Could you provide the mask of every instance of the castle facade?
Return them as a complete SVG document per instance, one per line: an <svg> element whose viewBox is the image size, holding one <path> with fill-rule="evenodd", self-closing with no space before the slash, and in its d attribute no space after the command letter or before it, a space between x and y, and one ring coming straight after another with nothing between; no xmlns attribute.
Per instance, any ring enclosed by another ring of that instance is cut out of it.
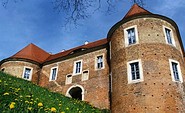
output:
<svg viewBox="0 0 185 113"><path fill-rule="evenodd" d="M177 26L175 22L167 17L152 13L141 7L136 4L134 4L122 20L115 24L108 32L107 38L89 43L67 50L54 54L50 54L33 44L30 44L12 56L1 61L0 64L1 71L5 72L30 81L40 86L47 88L52 91L61 93L69 97L89 102L93 106L103 109L110 109L112 113L185 113L185 86L184 82L185 78L185 64L184 60L185 56L184 50L180 34Z"/></svg>

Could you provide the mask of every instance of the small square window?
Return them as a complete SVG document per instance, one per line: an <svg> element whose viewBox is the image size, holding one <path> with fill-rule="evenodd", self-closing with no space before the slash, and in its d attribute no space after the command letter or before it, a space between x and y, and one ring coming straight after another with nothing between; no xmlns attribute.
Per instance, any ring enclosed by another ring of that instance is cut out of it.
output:
<svg viewBox="0 0 185 113"><path fill-rule="evenodd" d="M127 63L127 69L128 79L128 83L135 83L143 81L143 74L142 69L141 60L133 60L135 61L131 61Z"/></svg>
<svg viewBox="0 0 185 113"><path fill-rule="evenodd" d="M58 67L57 69L57 67L53 67L52 69L51 67L50 77L50 81L56 80L57 76Z"/></svg>
<svg viewBox="0 0 185 113"><path fill-rule="evenodd" d="M128 28L124 29L124 32L125 44L126 47L130 45L137 44L138 43L138 39L137 26L135 25L136 26L132 26Z"/></svg>
<svg viewBox="0 0 185 113"><path fill-rule="evenodd" d="M24 67L22 78L26 79L27 80L31 80L32 72L32 68L28 67Z"/></svg>
<svg viewBox="0 0 185 113"><path fill-rule="evenodd" d="M169 60L170 64L170 68L172 77L172 81L177 82L183 82L182 75L181 76L181 71L180 67L179 62L178 62L174 60L169 59L171 60Z"/></svg>
<svg viewBox="0 0 185 113"><path fill-rule="evenodd" d="M82 60L78 60L80 61L75 61L74 64L73 74L76 75L77 74L81 74L82 70Z"/></svg>

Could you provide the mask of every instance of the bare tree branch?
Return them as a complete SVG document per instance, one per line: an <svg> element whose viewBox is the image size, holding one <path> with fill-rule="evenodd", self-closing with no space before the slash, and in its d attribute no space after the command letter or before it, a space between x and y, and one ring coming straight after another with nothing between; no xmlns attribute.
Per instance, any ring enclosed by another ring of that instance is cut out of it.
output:
<svg viewBox="0 0 185 113"><path fill-rule="evenodd" d="M106 13L109 14L113 11L115 10L115 3L117 3L122 1L124 0L52 0L53 6L54 6L54 10L58 11L60 14L60 12L64 13L64 17L66 18L65 26L69 24L74 24L75 26L79 24L77 23L82 20L84 20L91 16L92 14L93 13L101 9L102 7L102 5L107 5L107 9ZM19 1L24 1L22 0L1 0L2 2L3 7L5 7L6 8L10 1L11 2L17 3ZM144 5L144 4L143 0L128 0L131 1L133 3L135 3L143 7Z"/></svg>

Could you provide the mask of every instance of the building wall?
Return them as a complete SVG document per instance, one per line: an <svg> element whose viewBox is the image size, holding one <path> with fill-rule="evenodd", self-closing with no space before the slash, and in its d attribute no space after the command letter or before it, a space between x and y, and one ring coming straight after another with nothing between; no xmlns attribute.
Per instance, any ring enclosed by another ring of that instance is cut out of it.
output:
<svg viewBox="0 0 185 113"><path fill-rule="evenodd" d="M112 113L122 113L120 112L129 113L163 113L165 112L170 113L185 112L184 89L184 83L178 83L172 81L170 67L169 63L169 59L173 59L179 62L181 68L183 79L184 79L185 70L184 61L178 38L177 37L177 33L175 29L171 24L166 21L162 20L159 18L141 18L132 20L124 24L117 29L113 34L111 38L111 61L112 83L112 103L111 107ZM142 66L143 70L144 81L142 82L128 84L127 73L127 62L134 60L139 60L137 59L141 59ZM127 47L125 45L124 33L124 29L133 25L137 25L139 44L132 45ZM166 44L165 38L163 30L163 24L171 29L172 29L174 37L176 43L176 47L172 46L173 45Z"/></svg>
<svg viewBox="0 0 185 113"><path fill-rule="evenodd" d="M74 86L79 85L83 87L85 91L84 92L84 101L86 101L98 108L109 109L109 68L107 62L107 52L106 48L98 50L71 58L47 65L43 66L42 71L42 73L40 77L40 82L39 82L41 86L48 88L53 91L59 92L65 95L66 95L67 91L69 88ZM82 69L83 67L82 72L87 70L88 72L89 70L89 79L85 81L82 81L82 74L77 75L73 75L73 70L74 62L78 60L82 60L82 65L83 63ZM95 69L95 60L97 55L103 55L104 57L104 65L105 65L104 69L98 70ZM56 67L54 66L58 66L58 71L57 80L55 81L49 81L50 75L50 71L52 67ZM72 83L70 84L65 84L66 79L66 75L70 75L68 74L72 75Z"/></svg>
<svg viewBox="0 0 185 113"><path fill-rule="evenodd" d="M38 75L40 68L39 66L29 62L21 61L10 61L6 62L1 65L1 69L4 69L4 72L20 78L22 78L25 65L27 67L31 67L32 69L32 74L31 81L36 84L37 84L38 79Z"/></svg>

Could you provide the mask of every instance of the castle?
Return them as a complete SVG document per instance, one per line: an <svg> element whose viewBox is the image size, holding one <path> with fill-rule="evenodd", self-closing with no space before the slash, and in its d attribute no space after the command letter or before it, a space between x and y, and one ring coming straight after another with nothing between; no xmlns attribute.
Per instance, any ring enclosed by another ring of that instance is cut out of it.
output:
<svg viewBox="0 0 185 113"><path fill-rule="evenodd" d="M52 91L61 93L67 96L89 102L93 106L104 109L110 109L112 113L185 113L185 89L184 85L185 64L184 60L185 54L180 34L177 26L175 22L167 17L152 13L141 7L136 4L134 4L122 20L115 24L108 32L107 38L93 42L84 44L84 45L60 52L56 54L50 54L33 44L30 44L12 56L1 61L0 64L1 71L5 72L30 81L40 86L47 88Z"/></svg>

